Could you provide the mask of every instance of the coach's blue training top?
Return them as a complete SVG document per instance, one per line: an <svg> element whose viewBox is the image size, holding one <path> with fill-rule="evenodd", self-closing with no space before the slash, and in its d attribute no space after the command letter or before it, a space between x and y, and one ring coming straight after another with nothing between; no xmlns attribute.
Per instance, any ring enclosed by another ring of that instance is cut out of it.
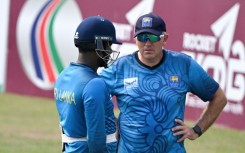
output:
<svg viewBox="0 0 245 153"><path fill-rule="evenodd" d="M113 134L116 130L115 119L113 111L113 104L109 92L103 79L98 76L96 72L86 65L72 63L61 73L56 81L54 88L54 95L58 112L60 119L60 124L63 128L65 135L76 138L87 137L89 141L79 141L71 143L65 145L66 152L83 153L94 153L113 152L112 149L116 150L116 145L112 144L115 148L110 147L106 148L106 134Z"/></svg>
<svg viewBox="0 0 245 153"><path fill-rule="evenodd" d="M211 99L219 86L192 58L182 53L165 50L164 53L164 59L156 66L151 68L140 62L137 55L137 52L120 58L110 67L102 71L100 75L105 79L111 93L117 97L118 106L120 110L119 121L119 128L121 136L119 143L119 153L182 153L186 152L183 143L176 143L180 136L173 136L173 132L170 129L177 125L174 121L176 118L184 120L185 102L187 92L191 92L199 96L203 101L207 101Z"/></svg>

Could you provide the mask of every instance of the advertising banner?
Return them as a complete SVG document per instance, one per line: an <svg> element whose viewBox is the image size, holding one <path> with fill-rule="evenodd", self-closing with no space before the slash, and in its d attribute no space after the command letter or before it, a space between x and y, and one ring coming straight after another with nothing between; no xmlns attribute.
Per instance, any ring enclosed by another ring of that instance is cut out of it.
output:
<svg viewBox="0 0 245 153"><path fill-rule="evenodd" d="M241 0L223 1L225 0L203 0L199 1L191 0L174 1L160 0L127 0L121 1L107 0L103 1L99 0L52 0L54 1L42 0L38 1L32 0L16 0L11 2L10 15L9 38L8 49L9 47L7 70L7 78L6 91L29 95L42 96L53 98L53 86L57 77L64 67L68 65L70 61L76 61L78 52L74 45L73 39L75 30L78 24L85 18L90 16L99 15L103 16L111 20L115 26L118 40L123 42L123 45L114 45L113 49L120 51L120 56L124 56L137 50L133 36L135 23L139 16L151 12L158 14L166 21L169 38L165 48L186 53L194 58L220 85L227 97L228 103L217 122L223 125L241 129L245 129L245 49L244 45L245 41L245 1ZM186 102L186 118L196 120L200 115L206 103L204 103L194 95L188 94Z"/></svg>

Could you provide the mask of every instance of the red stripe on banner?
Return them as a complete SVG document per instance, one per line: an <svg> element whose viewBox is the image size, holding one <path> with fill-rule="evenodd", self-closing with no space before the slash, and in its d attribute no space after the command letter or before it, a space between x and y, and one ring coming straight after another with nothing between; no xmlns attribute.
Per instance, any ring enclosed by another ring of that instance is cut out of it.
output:
<svg viewBox="0 0 245 153"><path fill-rule="evenodd" d="M52 3L44 14L43 21L41 23L39 37L40 35L40 40L41 54L43 58L44 65L48 78L50 82L54 82L55 81L55 77L54 70L52 68L51 60L49 55L47 47L47 43L45 42L46 38L45 39L46 30L45 32L47 25L48 18L52 12L59 2L59 0L57 0Z"/></svg>

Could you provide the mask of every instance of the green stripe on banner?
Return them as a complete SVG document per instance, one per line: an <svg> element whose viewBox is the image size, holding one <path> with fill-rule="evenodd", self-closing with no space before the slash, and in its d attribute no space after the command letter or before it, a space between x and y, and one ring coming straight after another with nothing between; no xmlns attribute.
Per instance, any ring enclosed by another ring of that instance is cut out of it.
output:
<svg viewBox="0 0 245 153"><path fill-rule="evenodd" d="M57 14L57 13L66 1L65 0L61 2L56 9L51 19L51 20L48 32L50 45L52 56L55 62L56 66L57 69L59 73L62 71L64 66L63 65L60 58L56 48L53 36L54 21Z"/></svg>

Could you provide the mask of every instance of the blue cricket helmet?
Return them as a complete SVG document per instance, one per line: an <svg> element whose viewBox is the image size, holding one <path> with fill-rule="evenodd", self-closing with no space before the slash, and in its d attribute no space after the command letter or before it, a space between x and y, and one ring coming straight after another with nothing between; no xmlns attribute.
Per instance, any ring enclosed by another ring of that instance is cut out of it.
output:
<svg viewBox="0 0 245 153"><path fill-rule="evenodd" d="M83 20L78 26L75 33L74 38L74 42L76 47L78 47L80 43L85 42L95 42L96 39L105 40L115 44L122 44L122 43L116 40L116 35L115 28L111 21L101 16L92 16Z"/></svg>

